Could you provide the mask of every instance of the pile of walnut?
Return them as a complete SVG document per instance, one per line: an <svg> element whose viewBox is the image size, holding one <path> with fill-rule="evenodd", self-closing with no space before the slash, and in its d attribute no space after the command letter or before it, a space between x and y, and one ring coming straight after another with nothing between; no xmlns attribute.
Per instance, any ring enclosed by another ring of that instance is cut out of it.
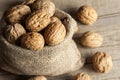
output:
<svg viewBox="0 0 120 80"><path fill-rule="evenodd" d="M21 4L15 6L8 10L6 14L6 21L8 24L6 28L5 29L5 37L9 42L13 44L17 44L20 43L20 45L24 48L26 48L32 50L40 50L44 47L45 43L49 46L54 46L60 44L64 39L66 35L66 31L65 27L62 23L61 20L54 16L55 10L55 4L48 0L27 0ZM105 52L103 52L99 51L101 52L96 52L94 56L93 54L92 60L94 69L99 72L104 73L109 72L111 69L113 65L111 56ZM96 48L101 46L103 42L103 40L102 36L98 33L97 33L89 31L83 34L80 40L81 45L85 47L92 48ZM97 13L92 7L88 6L83 6L81 7L80 7L77 13L78 20L82 23L88 25L90 25L94 23L97 19L98 18ZM84 72L80 72L82 73L77 74L75 78L75 80L91 80L90 76L86 73ZM38 77L33 77L28 80L47 80L47 78L43 76L36 76ZM75 32L77 32L78 28L79 27L76 27Z"/></svg>
<svg viewBox="0 0 120 80"><path fill-rule="evenodd" d="M53 3L49 0L27 0L21 4L14 6L7 11L6 16L6 21L8 24L6 28L5 29L5 37L10 43L15 44L20 43L20 45L24 48L26 48L32 50L40 50L44 47L45 43L49 46L54 46L60 44L64 39L66 35L66 29L61 20L54 16L55 11L55 7L54 3Z"/></svg>

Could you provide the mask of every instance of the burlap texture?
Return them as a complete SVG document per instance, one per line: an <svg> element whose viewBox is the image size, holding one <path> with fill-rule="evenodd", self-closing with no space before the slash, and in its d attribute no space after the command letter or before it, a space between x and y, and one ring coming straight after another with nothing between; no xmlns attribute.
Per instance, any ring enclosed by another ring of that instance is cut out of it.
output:
<svg viewBox="0 0 120 80"><path fill-rule="evenodd" d="M13 45L8 42L3 36L4 35L0 35L0 55L2 60L0 64L0 67L4 70L8 71L12 73L23 75L39 75L54 76L63 74L80 69L83 65L84 62L82 62L81 57L81 55L76 45L72 39L73 33L74 35L74 30L77 25L75 20L68 14L60 10L56 9L55 16L61 19L66 27L67 31L67 34L63 42L60 44L56 46L46 46L40 51L33 51L22 48L19 46Z"/></svg>

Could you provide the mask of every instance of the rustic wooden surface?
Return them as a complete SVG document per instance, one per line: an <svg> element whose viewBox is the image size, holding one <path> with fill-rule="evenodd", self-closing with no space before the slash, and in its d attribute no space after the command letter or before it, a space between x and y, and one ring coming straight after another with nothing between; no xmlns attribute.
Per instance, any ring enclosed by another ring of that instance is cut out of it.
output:
<svg viewBox="0 0 120 80"><path fill-rule="evenodd" d="M83 68L81 70L68 74L55 77L49 77L48 80L72 80L72 76L73 76L79 72L83 71L88 72L88 73L92 78L94 80L120 80L120 5L119 7L120 0L53 0L51 1L55 2L56 6L61 9L69 13L75 18L74 14L75 12L80 6L85 4L93 6L97 11L99 15L99 18L96 23L91 26L87 26L83 25L78 22L79 26L79 32L74 35L74 39L76 42L78 47L81 52L83 57L87 58L87 62ZM113 64L114 64L113 68L109 73L105 74L95 72L92 68L92 64L90 58L96 51L105 51L112 55L113 60ZM103 45L99 48L92 49L86 48L81 47L79 44L79 40L80 36L86 31L94 31L99 33L103 36L104 40L104 41ZM12 74L9 73L4 71L0 70L0 80L28 80L26 79L30 76L20 76ZM3 13L8 7L8 5L14 5L14 2L22 1L20 0L0 0L0 17L1 17Z"/></svg>

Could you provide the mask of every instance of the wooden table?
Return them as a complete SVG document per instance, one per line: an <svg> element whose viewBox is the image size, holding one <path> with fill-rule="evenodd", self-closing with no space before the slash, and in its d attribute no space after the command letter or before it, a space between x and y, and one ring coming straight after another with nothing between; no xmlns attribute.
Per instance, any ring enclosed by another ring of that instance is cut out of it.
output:
<svg viewBox="0 0 120 80"><path fill-rule="evenodd" d="M96 23L91 26L87 26L83 25L78 22L79 26L79 32L74 35L74 39L76 42L78 47L81 52L83 57L88 58L87 62L83 68L81 70L64 75L55 77L49 77L48 80L72 80L72 76L73 76L79 72L84 71L88 73L93 79L94 80L120 80L120 4L119 6L120 0L53 0L51 1L55 2L56 6L57 7L69 13L74 17L74 14L76 11L80 6L85 4L93 6L97 11L99 16L99 18ZM113 60L113 64L114 64L113 68L109 73L105 74L95 72L92 68L92 64L89 58L90 57L97 51L105 51L110 54L111 54ZM79 39L82 33L86 32L87 31L92 31L100 33L103 37L104 38L104 42L102 46L99 48L92 49L84 48L79 45ZM27 78L27 76L20 76L12 74L9 73L4 71L0 70L0 80L26 80ZM0 17L1 17L3 13L8 7L8 5L13 5L15 1L16 2L20 1L22 0L0 0Z"/></svg>

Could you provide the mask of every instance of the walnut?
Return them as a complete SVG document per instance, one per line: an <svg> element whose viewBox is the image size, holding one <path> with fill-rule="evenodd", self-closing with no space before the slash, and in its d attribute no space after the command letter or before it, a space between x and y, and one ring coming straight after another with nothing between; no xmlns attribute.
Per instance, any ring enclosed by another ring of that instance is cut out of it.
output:
<svg viewBox="0 0 120 80"><path fill-rule="evenodd" d="M17 43L16 42L20 37L22 35L26 33L25 29L24 28L21 24L17 23L11 25L7 25L7 26L5 30L5 37L9 42L15 44L13 43Z"/></svg>
<svg viewBox="0 0 120 80"><path fill-rule="evenodd" d="M51 22L45 30L44 35L45 40L48 45L56 45L61 43L64 39L66 35L66 31L65 27L60 20L56 17L52 17Z"/></svg>
<svg viewBox="0 0 120 80"><path fill-rule="evenodd" d="M74 33L77 33L79 29L77 25L74 30Z"/></svg>
<svg viewBox="0 0 120 80"><path fill-rule="evenodd" d="M35 32L30 32L25 34L21 37L21 45L24 49L25 48L32 50L41 50L44 46L44 42L45 44L43 36L39 33Z"/></svg>
<svg viewBox="0 0 120 80"><path fill-rule="evenodd" d="M33 2L37 0L24 0L22 4L29 5L33 3L35 3Z"/></svg>
<svg viewBox="0 0 120 80"><path fill-rule="evenodd" d="M33 77L27 80L46 80L48 79L44 76L35 76L37 77Z"/></svg>
<svg viewBox="0 0 120 80"><path fill-rule="evenodd" d="M82 73L78 73L75 77L75 80L91 80L91 78L87 73L83 72Z"/></svg>
<svg viewBox="0 0 120 80"><path fill-rule="evenodd" d="M103 41L103 39L101 35L97 33L88 31L89 32L85 32L82 36L80 40L81 45L85 46L86 47L93 48L100 47L102 45Z"/></svg>
<svg viewBox="0 0 120 80"><path fill-rule="evenodd" d="M112 68L113 65L111 56L105 52L96 52L96 54L94 55L92 60L94 69L99 72L104 73L105 73L109 72Z"/></svg>
<svg viewBox="0 0 120 80"><path fill-rule="evenodd" d="M14 23L21 22L23 19L24 21L24 19L26 16L27 15L30 13L31 13L31 11L29 7L30 6L24 5L17 5L13 7L9 10L8 11L6 16L6 20L10 23Z"/></svg>
<svg viewBox="0 0 120 80"><path fill-rule="evenodd" d="M55 12L55 4L49 0L37 0L33 3L32 8L34 11L38 10L42 10L46 12L47 13L49 14L47 15L53 16Z"/></svg>
<svg viewBox="0 0 120 80"><path fill-rule="evenodd" d="M29 16L26 21L26 29L30 31L34 31L38 32L42 30L46 27L47 27L47 26L50 22L50 16L45 13L47 12L43 11L38 11L40 10L36 11Z"/></svg>
<svg viewBox="0 0 120 80"><path fill-rule="evenodd" d="M97 13L91 6L87 6L85 5L81 7L80 7L77 13L77 16L80 22L87 25L93 24L97 19L98 15L97 17Z"/></svg>

